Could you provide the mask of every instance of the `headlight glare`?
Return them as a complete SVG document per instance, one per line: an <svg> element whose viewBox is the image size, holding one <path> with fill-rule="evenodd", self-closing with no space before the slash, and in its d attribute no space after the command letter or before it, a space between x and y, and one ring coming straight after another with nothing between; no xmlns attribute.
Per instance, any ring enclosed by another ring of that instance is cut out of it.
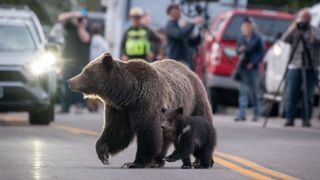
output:
<svg viewBox="0 0 320 180"><path fill-rule="evenodd" d="M34 61L30 64L29 68L32 74L37 75L37 76L42 74L50 70L50 69L54 69L54 67L56 63L56 58L54 54L49 52L47 52L40 56L39 59L38 59Z"/></svg>

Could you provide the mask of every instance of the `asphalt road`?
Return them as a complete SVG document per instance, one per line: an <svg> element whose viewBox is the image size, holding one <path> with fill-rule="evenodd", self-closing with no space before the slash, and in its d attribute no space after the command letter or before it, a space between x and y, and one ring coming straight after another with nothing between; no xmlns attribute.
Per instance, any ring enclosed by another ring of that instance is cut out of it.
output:
<svg viewBox="0 0 320 180"><path fill-rule="evenodd" d="M120 168L123 163L133 161L136 149L135 142L124 151L110 159L111 164L107 166L102 164L96 156L94 145L102 126L102 113L96 114L83 113L82 114L57 115L56 121L49 126L30 126L27 121L27 114L0 114L0 180L56 179L79 180L97 179L154 180L158 179L163 180L179 179L183 180L194 179L234 179L238 180L245 179L312 179L316 180L320 179L320 129L314 128L309 129L301 128L284 128L277 120L273 120L267 129L261 128L261 122L256 123L246 122L234 123L231 116L221 115L215 115L215 123L218 133L218 146L214 156L216 163L212 169L201 170L191 169L180 169L181 162L166 164L165 169L126 169Z"/></svg>

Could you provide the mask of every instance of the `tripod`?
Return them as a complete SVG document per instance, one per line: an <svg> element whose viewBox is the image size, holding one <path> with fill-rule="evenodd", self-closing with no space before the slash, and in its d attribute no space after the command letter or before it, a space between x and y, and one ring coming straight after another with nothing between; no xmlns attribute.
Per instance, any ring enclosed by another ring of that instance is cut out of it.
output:
<svg viewBox="0 0 320 180"><path fill-rule="evenodd" d="M304 34L301 34L298 40L293 47L293 48L290 55L288 63L287 62L285 73L278 86L271 102L271 105L268 107L266 117L263 124L264 129L267 125L268 121L273 105L273 104L276 100L276 98L279 94L283 83L284 83L288 73L288 67L289 65L292 61L295 53L301 41L303 47L302 56L302 66L301 70L302 76L302 90L303 94L304 120L307 120L311 115L309 111L308 93L307 86L307 68L308 64L310 69L313 73L313 78L316 78L317 86L320 91L320 87L318 83L316 71L313 68L312 63L312 59L310 51L307 46L307 43L303 35Z"/></svg>

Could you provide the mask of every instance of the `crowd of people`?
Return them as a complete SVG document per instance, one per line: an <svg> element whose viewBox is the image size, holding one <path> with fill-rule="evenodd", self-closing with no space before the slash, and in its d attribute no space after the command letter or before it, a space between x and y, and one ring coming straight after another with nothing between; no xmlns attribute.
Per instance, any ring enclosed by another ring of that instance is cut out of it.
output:
<svg viewBox="0 0 320 180"><path fill-rule="evenodd" d="M185 21L182 27L179 23L181 16L179 5L170 5L167 9L167 13L169 20L165 28L154 30L151 27L151 18L149 14L144 12L142 8L136 7L131 8L129 13L130 21L130 26L123 34L120 47L121 60L126 61L133 59L142 59L151 62L166 58L170 58L182 62L191 68L194 68L193 56L195 55L195 49L200 42L200 35L193 35L193 29L197 26L204 24L204 18L199 16L189 22ZM92 27L88 27L88 13L85 9L73 12L61 13L58 18L59 22L63 24L65 31L65 42L62 54L64 60L62 70L62 107L61 112L66 113L70 111L70 105L76 105L80 110L87 106L90 111L97 111L97 102L89 100L85 102L80 94L70 91L67 85L67 80L80 72L85 65L91 60L93 60L99 56L104 52L109 52L110 48L106 40L102 35L100 24L94 23ZM89 33L88 28L92 29L92 34Z"/></svg>
<svg viewBox="0 0 320 180"><path fill-rule="evenodd" d="M151 27L151 16L139 7L132 8L129 13L130 21L130 25L123 34L120 47L121 60L126 61L137 58L151 62L167 58L174 59L185 64L193 70L195 69L195 56L197 48L201 41L200 33L195 34L194 29L203 25L205 21L202 16L198 16L189 21L181 21L181 11L179 5L173 4L168 6L166 12L168 16L168 21L165 27L155 30ZM65 43L63 53L64 62L63 65L63 93L62 112L69 112L70 106L74 104L80 107L87 107L92 111L97 111L97 103L89 101L85 103L80 94L71 92L67 86L67 79L79 73L89 60L93 60L104 52L110 52L109 45L102 35L100 24L93 24L92 28L92 34L89 33L87 25L88 19L86 10L82 9L81 11L75 12L67 12L59 15L59 22L63 24L66 31ZM259 84L260 68L259 68L265 52L264 42L256 29L254 20L247 16L238 30L242 32L237 42L237 52L240 58L238 65L234 74L234 78L240 82L239 97L239 110L235 120L242 121L246 119L246 109L251 98L253 109L253 121L257 121L260 115L260 102L261 96ZM316 29L310 25L311 15L308 10L305 9L300 11L297 18L284 34L282 39L293 46L297 43L298 39L301 35L305 38L313 60L310 64L305 65L307 73L307 87L308 111L306 116L303 116L303 126L310 127L314 92L317 80L314 75L317 71L319 55L320 40L319 35ZM285 108L287 121L285 126L294 126L294 121L296 114L296 108L300 91L301 91L302 61L305 55L302 44L300 42L292 54L293 59L288 66L288 72L285 80L287 85L286 92L286 104ZM303 23L307 25L307 29L302 31L297 25Z"/></svg>

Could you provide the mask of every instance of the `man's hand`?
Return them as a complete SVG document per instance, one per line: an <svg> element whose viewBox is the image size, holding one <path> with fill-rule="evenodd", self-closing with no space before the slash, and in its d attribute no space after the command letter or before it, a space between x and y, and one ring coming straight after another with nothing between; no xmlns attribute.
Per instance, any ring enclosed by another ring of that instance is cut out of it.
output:
<svg viewBox="0 0 320 180"><path fill-rule="evenodd" d="M252 63L248 63L250 64L247 64L247 69L250 70L252 69L254 65Z"/></svg>
<svg viewBox="0 0 320 180"><path fill-rule="evenodd" d="M154 53L153 52L149 52L147 55L147 59L150 63L154 58Z"/></svg>
<svg viewBox="0 0 320 180"><path fill-rule="evenodd" d="M205 20L202 16L199 16L195 17L192 21L193 23L197 25L201 25L204 24Z"/></svg>
<svg viewBox="0 0 320 180"><path fill-rule="evenodd" d="M242 45L238 48L238 51L239 53L243 53L246 49L246 47Z"/></svg>
<svg viewBox="0 0 320 180"><path fill-rule="evenodd" d="M121 58L121 60L126 61L130 60L129 59L128 56L124 55L122 55Z"/></svg>

